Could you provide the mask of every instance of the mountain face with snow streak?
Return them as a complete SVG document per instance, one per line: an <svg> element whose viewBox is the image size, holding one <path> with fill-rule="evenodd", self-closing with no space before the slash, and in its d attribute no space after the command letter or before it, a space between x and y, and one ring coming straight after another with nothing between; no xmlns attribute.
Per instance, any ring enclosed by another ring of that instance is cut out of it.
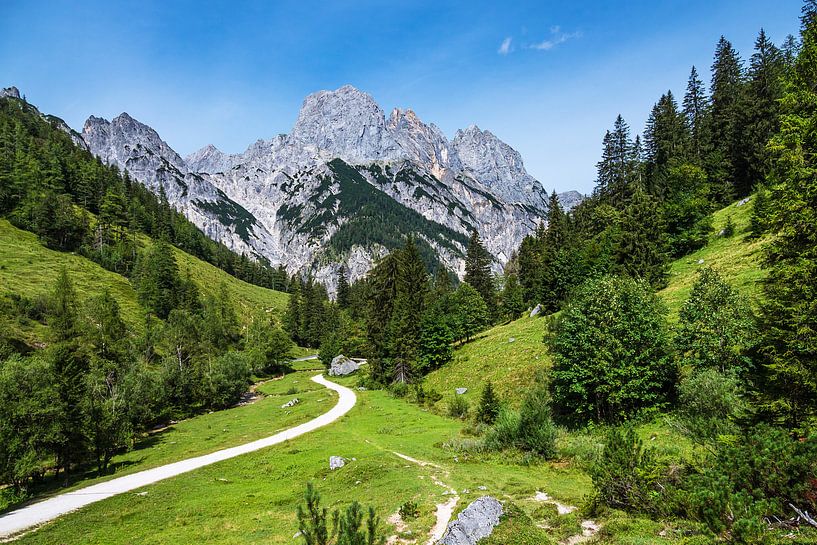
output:
<svg viewBox="0 0 817 545"><path fill-rule="evenodd" d="M378 259L412 233L429 263L443 266L462 275L466 241L473 229L479 232L499 271L526 234L532 232L547 213L547 193L540 183L526 172L520 154L489 132L473 126L458 132L450 142L436 125L423 123L412 110L393 109L389 118L371 96L347 85L334 91L321 91L306 98L291 133L256 142L241 154L225 154L210 144L183 159L152 129L124 113L111 121L90 117L81 136L91 151L109 164L115 164L154 191L163 191L170 202L210 236L237 251L284 266L291 272L309 272L332 289L339 267L344 267L352 279L361 278ZM577 204L577 193L563 196L567 207Z"/></svg>

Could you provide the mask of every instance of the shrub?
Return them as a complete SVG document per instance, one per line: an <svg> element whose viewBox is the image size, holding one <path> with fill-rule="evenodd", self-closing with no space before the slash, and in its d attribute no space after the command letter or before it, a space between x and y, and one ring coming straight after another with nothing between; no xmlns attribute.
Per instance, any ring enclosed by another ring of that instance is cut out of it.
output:
<svg viewBox="0 0 817 545"><path fill-rule="evenodd" d="M459 395L458 395L451 399L448 406L449 416L456 418L463 419L467 418L470 408L469 403L466 399Z"/></svg>
<svg viewBox="0 0 817 545"><path fill-rule="evenodd" d="M747 353L754 343L756 335L753 316L748 302L713 269L708 267L699 271L688 300L683 305L679 313L679 323L675 338L675 346L680 356L680 364L700 368L713 368L725 372L742 373L750 367L751 361Z"/></svg>
<svg viewBox="0 0 817 545"><path fill-rule="evenodd" d="M556 416L566 423L582 424L588 421L619 422L641 409L663 403L672 389L677 373L676 367L669 355L668 338L663 306L646 282L623 277L608 277L590 280L580 287L559 318L554 321L547 341L554 360L551 388Z"/></svg>
<svg viewBox="0 0 817 545"><path fill-rule="evenodd" d="M486 435L485 443L487 448L494 450L503 450L507 448L512 448L516 446L520 420L518 412L508 409L501 409L493 426Z"/></svg>
<svg viewBox="0 0 817 545"><path fill-rule="evenodd" d="M693 372L690 376L682 380L679 386L678 414L676 422L683 433L699 444L713 443L723 436L737 433L737 419L745 413L746 403L739 394L741 384L734 376L726 375L714 369L705 369Z"/></svg>
<svg viewBox="0 0 817 545"><path fill-rule="evenodd" d="M651 451L645 449L633 428L610 428L604 448L599 459L590 470L595 495L594 502L608 507L632 511L650 512L654 510L656 503L654 491L655 476L658 469Z"/></svg>
<svg viewBox="0 0 817 545"><path fill-rule="evenodd" d="M418 506L416 502L412 500L408 500L402 504L399 510L399 515L403 520L416 518L420 516L420 511Z"/></svg>
<svg viewBox="0 0 817 545"><path fill-rule="evenodd" d="M380 520L371 506L368 510L368 515L364 526L364 518L363 509L358 502L354 502L343 511L335 510L332 517L330 526L327 508L321 506L320 495L311 483L308 483L304 498L305 504L299 504L296 513L299 525L299 532L306 545L381 545L385 543L385 538L380 529Z"/></svg>
<svg viewBox="0 0 817 545"><path fill-rule="evenodd" d="M499 401L494 392L494 390L491 382L490 381L486 383L483 389L479 405L477 410L476 417L477 422L487 424L491 424L495 421L500 409Z"/></svg>
<svg viewBox="0 0 817 545"><path fill-rule="evenodd" d="M240 352L231 351L212 360L207 370L207 383L205 391L206 399L205 404L212 408L226 408L237 402L250 384L251 372L247 358Z"/></svg>
<svg viewBox="0 0 817 545"><path fill-rule="evenodd" d="M552 419L549 396L546 385L542 381L537 381L533 388L529 391L524 400L520 412L516 443L519 448L549 459L556 456L556 447L557 429Z"/></svg>

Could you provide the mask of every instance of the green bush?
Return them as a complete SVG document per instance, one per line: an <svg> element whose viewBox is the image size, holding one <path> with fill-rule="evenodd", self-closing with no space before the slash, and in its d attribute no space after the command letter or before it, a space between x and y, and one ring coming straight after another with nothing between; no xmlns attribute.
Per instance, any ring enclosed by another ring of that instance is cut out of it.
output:
<svg viewBox="0 0 817 545"><path fill-rule="evenodd" d="M604 448L598 460L590 470L594 491L594 505L602 505L612 508L638 512L654 512L657 506L656 482L660 469L655 461L652 451L644 448L642 442L632 427L609 429Z"/></svg>
<svg viewBox="0 0 817 545"><path fill-rule="evenodd" d="M668 337L663 305L646 282L623 277L607 277L588 281L577 292L558 319L554 320L547 342L554 361L551 386L555 417L566 423L580 425L589 421L620 422L644 408L655 406L666 401L675 383L678 369L669 354Z"/></svg>
<svg viewBox="0 0 817 545"><path fill-rule="evenodd" d="M726 375L714 369L706 369L698 371L693 371L691 375L683 379L679 386L679 397L676 423L683 433L699 444L711 444L724 436L734 434L738 432L737 420L745 413L746 403L740 395L740 383L734 376Z"/></svg>
<svg viewBox="0 0 817 545"><path fill-rule="evenodd" d="M477 410L476 417L477 422L487 424L491 424L495 421L500 409L500 404L498 399L496 396L491 382L489 380L484 387L481 396L479 405Z"/></svg>
<svg viewBox="0 0 817 545"><path fill-rule="evenodd" d="M304 498L305 504L299 504L296 513L299 525L300 536L306 545L383 545L386 539L381 530L379 518L373 508L369 506L367 518L364 525L364 510L358 502L353 502L343 511L335 510L330 523L327 508L321 506L321 497L310 481L307 486Z"/></svg>
<svg viewBox="0 0 817 545"><path fill-rule="evenodd" d="M463 397L458 395L449 400L448 409L449 416L456 418L463 419L467 418L470 409L469 402Z"/></svg>
<svg viewBox="0 0 817 545"><path fill-rule="evenodd" d="M414 500L408 500L403 503L399 509L399 513L400 517L404 520L411 519L415 519L420 516L420 511L418 505Z"/></svg>
<svg viewBox="0 0 817 545"><path fill-rule="evenodd" d="M492 450L503 450L507 448L512 448L516 446L520 420L518 412L508 409L501 409L494 424L487 434L485 441L486 447Z"/></svg>
<svg viewBox="0 0 817 545"><path fill-rule="evenodd" d="M549 394L546 385L541 381L537 381L533 388L529 391L524 400L519 415L519 424L517 432L517 446L521 449L548 459L554 458L556 454L556 447L557 429L552 419Z"/></svg>

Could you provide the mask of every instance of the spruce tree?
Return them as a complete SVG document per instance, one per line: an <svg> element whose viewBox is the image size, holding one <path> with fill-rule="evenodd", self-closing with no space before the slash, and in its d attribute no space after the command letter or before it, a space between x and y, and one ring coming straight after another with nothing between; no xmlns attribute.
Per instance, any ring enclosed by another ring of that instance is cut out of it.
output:
<svg viewBox="0 0 817 545"><path fill-rule="evenodd" d="M690 138L690 148L691 156L698 166L702 166L705 156L705 152L708 141L707 128L709 108L709 102L704 85L694 65L691 70L683 103L683 110Z"/></svg>
<svg viewBox="0 0 817 545"><path fill-rule="evenodd" d="M802 26L802 48L787 83L787 90L782 100L781 130L772 140L769 146L772 156L769 199L769 229L775 235L767 250L768 275L763 286L765 298L762 309L763 330L761 353L764 357L764 372L760 382L769 412L788 425L797 429L817 413L817 294L814 288L814 280L817 276L817 147L813 137L817 123L817 3L811 0L803 7Z"/></svg>
<svg viewBox="0 0 817 545"><path fill-rule="evenodd" d="M644 140L645 146L647 176L649 192L662 198L667 192L665 174L668 167L674 162L683 162L687 157L690 138L684 116L678 109L672 93L668 90L653 108L647 123Z"/></svg>
<svg viewBox="0 0 817 545"><path fill-rule="evenodd" d="M341 309L345 309L349 307L350 288L345 269L346 268L342 267L338 270L337 281L337 291L336 302Z"/></svg>
<svg viewBox="0 0 817 545"><path fill-rule="evenodd" d="M517 319L525 309L522 293L522 289L518 281L517 276L513 274L506 275L502 295L502 300L503 312L506 319L511 320Z"/></svg>
<svg viewBox="0 0 817 545"><path fill-rule="evenodd" d="M499 413L500 405L499 401L494 391L492 383L489 380L485 385L482 392L476 416L477 422L490 425L494 423Z"/></svg>
<svg viewBox="0 0 817 545"><path fill-rule="evenodd" d="M160 239L157 243L141 254L136 266L135 273L137 292L140 303L150 312L163 319L167 318L171 310L176 308L182 282L172 247L164 239Z"/></svg>
<svg viewBox="0 0 817 545"><path fill-rule="evenodd" d="M740 111L740 126L741 132L735 184L736 197L743 197L749 194L755 185L764 181L769 171L769 161L766 147L770 139L779 129L780 100L783 93L782 78L785 72L784 57L762 29L755 43L755 51L751 58L748 74L748 79Z"/></svg>
<svg viewBox="0 0 817 545"><path fill-rule="evenodd" d="M495 292L491 268L492 259L490 255L483 245L478 233L474 231L471 236L466 253L465 264L465 282L472 286L482 297L491 314L495 308Z"/></svg>
<svg viewBox="0 0 817 545"><path fill-rule="evenodd" d="M715 58L712 67L711 96L711 139L710 152L707 161L707 168L716 196L720 202L727 203L736 193L736 162L739 158L739 142L741 131L739 122L743 77L742 63L731 43L722 36L717 44Z"/></svg>
<svg viewBox="0 0 817 545"><path fill-rule="evenodd" d="M635 191L630 205L625 209L620 228L620 234L616 245L615 256L617 270L634 278L643 278L657 290L666 285L668 270L668 259L665 240L665 226L661 211L657 201L642 191Z"/></svg>

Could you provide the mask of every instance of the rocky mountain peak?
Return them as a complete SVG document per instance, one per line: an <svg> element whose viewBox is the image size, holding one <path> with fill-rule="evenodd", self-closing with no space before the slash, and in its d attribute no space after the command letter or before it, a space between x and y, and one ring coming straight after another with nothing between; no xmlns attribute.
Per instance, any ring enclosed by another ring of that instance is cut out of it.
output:
<svg viewBox="0 0 817 545"><path fill-rule="evenodd" d="M0 92L0 98L6 98L6 97L19 99L21 98L20 93L18 88L14 86L9 86L11 87L3 88Z"/></svg>
<svg viewBox="0 0 817 545"><path fill-rule="evenodd" d="M399 158L399 148L387 128L384 112L371 96L349 85L345 85L334 91L321 91L310 95L305 99L290 137L302 144L315 147L347 161L358 163L374 160L386 160Z"/></svg>
<svg viewBox="0 0 817 545"><path fill-rule="evenodd" d="M443 180L452 172L461 170L461 164L450 144L440 129L434 124L428 125L421 121L414 111L410 109L402 110L395 107L392 112L387 125L393 137L402 149L406 157L424 167L438 179Z"/></svg>
<svg viewBox="0 0 817 545"><path fill-rule="evenodd" d="M531 203L542 210L546 210L547 194L542 185L526 172L521 155L514 149L487 130L481 130L477 125L473 125L457 132L452 145L467 172L497 194L511 202Z"/></svg>
<svg viewBox="0 0 817 545"><path fill-rule="evenodd" d="M212 144L208 145L195 152L192 153L184 158L186 164L191 172L201 172L210 173L221 172L230 167L231 162L229 156L221 151Z"/></svg>

